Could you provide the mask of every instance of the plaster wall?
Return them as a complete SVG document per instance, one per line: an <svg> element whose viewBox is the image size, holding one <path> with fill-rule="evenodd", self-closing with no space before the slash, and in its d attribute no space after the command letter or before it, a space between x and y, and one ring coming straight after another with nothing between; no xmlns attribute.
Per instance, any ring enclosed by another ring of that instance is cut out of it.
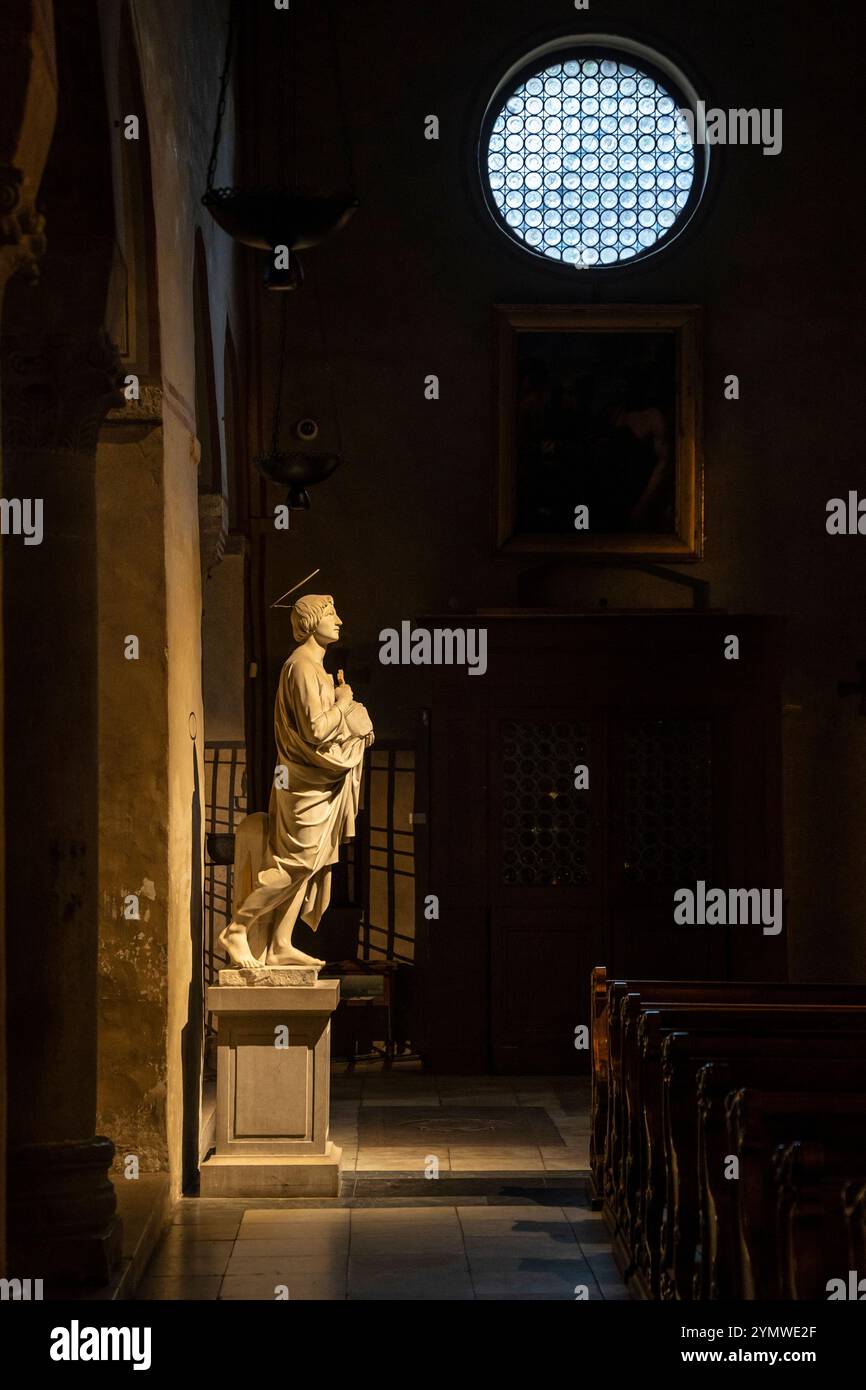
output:
<svg viewBox="0 0 866 1390"><path fill-rule="evenodd" d="M162 535L163 431L157 427L137 440L99 444L96 475L99 593L99 775L100 835L99 1039L98 1132L112 1135L118 1146L118 1167L127 1154L137 1155L142 1172L166 1168L166 1016L168 943L168 827L166 823L168 711L165 695L168 664L165 637L166 607ZM139 921L123 915L128 894L139 897ZM125 646L131 634L139 639L139 659L126 659ZM113 426L110 433L127 432L129 426Z"/></svg>
<svg viewBox="0 0 866 1390"><path fill-rule="evenodd" d="M212 741L243 739L245 730L244 707L244 557L242 553L228 553L205 580L202 628L204 698L207 740Z"/></svg>
<svg viewBox="0 0 866 1390"><path fill-rule="evenodd" d="M711 584L711 603L732 612L782 613L789 617L784 727L786 892L790 900L789 962L793 979L866 979L866 857L866 722L835 691L863 654L862 596L866 577L866 541L825 534L825 506L863 477L851 403L859 398L863 314L857 310L860 255L857 222L848 216L850 148L817 117L816 100L828 101L833 130L857 129L854 90L837 84L834 55L857 43L858 16L846 0L766 0L695 6L692 0L608 0L579 14L559 0L503 0L494 8L444 0L433 8L375 0L338 9L360 209L344 232L303 256L308 284L290 301L290 363L282 419L319 418L322 449L337 447L336 403L346 464L314 493L311 512L293 516L293 531L268 534L266 588L268 602L317 565L316 590L334 593L347 628L340 664L372 711L380 736L412 735L415 708L429 698L423 670L379 666L377 632L421 613L514 604L521 559L493 554L490 485L496 452L496 365L493 307L496 303L695 302L705 306L704 442L706 489L706 557L689 571ZM473 160L482 104L510 62L544 38L584 29L637 36L681 64L709 106L782 108L783 151L773 158L752 147L714 149L715 185L691 231L673 252L604 279L566 278L514 248L479 206ZM543 600L570 609L683 604L682 591L650 577L564 565L549 574ZM327 189L339 184L337 107L320 50L307 61L298 115L303 177ZM270 613L266 653L256 653L271 691L291 642L286 613ZM278 314L263 305L262 414L267 422L274 385ZM276 16L262 13L259 93L277 82ZM439 141L424 140L424 120L430 112L440 117ZM739 375L740 401L724 400L724 376ZM426 374L440 375L440 400L424 400Z"/></svg>
<svg viewBox="0 0 866 1390"><path fill-rule="evenodd" d="M222 437L224 341L229 317L238 342L240 317L234 295L234 246L201 208L223 52L227 6L214 0L179 6L168 0L144 0L131 8L149 131L155 228L163 427L124 459L124 483L115 475L111 486L113 516L126 515L131 529L122 555L120 533L113 532L114 565L105 571L104 643L112 642L111 623L136 631L126 615L138 597L141 628L151 636L149 686L140 703L125 704L117 679L107 681L103 712L136 717L134 756L106 723L103 733L107 803L117 806L116 825L105 837L104 882L152 882L154 897L141 903L149 915L133 945L123 945L123 925L109 917L103 949L116 997L104 1008L102 1090L105 1106L119 1107L120 1122L111 1133L127 1150L136 1142L161 1166L169 1165L173 1196L191 1181L196 1159L202 1016L201 900L203 849L204 722L202 692L202 586L200 573L193 291L194 231L202 228L207 265L216 406ZM217 182L231 181L234 112L229 99ZM120 811L119 775L131 809ZM106 469L117 464L107 452L100 460Z"/></svg>

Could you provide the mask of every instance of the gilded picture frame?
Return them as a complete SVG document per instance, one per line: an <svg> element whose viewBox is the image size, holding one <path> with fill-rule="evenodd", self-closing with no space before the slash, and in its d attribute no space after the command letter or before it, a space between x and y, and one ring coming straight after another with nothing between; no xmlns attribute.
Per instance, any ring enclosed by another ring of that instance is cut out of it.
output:
<svg viewBox="0 0 866 1390"><path fill-rule="evenodd" d="M695 305L496 305L499 358L499 441L494 503L497 550L504 553L530 553L598 559L618 557L656 561L697 561L703 555L703 470L701 440L701 308Z"/></svg>

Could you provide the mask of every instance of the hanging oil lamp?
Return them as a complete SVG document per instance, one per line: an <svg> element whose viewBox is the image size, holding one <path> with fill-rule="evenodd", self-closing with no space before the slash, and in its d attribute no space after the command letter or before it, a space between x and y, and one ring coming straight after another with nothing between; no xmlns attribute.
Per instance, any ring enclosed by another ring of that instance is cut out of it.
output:
<svg viewBox="0 0 866 1390"><path fill-rule="evenodd" d="M340 452L318 452L298 448L282 452L279 447L283 382L285 373L288 309L288 302L284 299L282 305L280 352L270 448L268 452L254 457L253 462L262 474L271 481L287 488L287 504L290 510L308 510L311 505L308 488L320 483L330 476L343 461ZM295 428L295 434L299 441L315 439L319 429L313 420L304 419ZM340 430L336 404L332 397L332 406L339 444ZM321 323L323 354L327 354L323 327Z"/></svg>
<svg viewBox="0 0 866 1390"><path fill-rule="evenodd" d="M263 279L269 290L294 290L303 284L303 271L296 251L312 247L347 224L359 205L356 196L323 196L296 189L264 187L214 187L214 183L240 0L232 0L213 139L207 174L207 188L201 200L219 226L241 244L270 252ZM349 182L353 184L351 155L340 74L336 33L332 7L329 12L332 59L337 85ZM276 264L284 248L286 264ZM292 100L297 101L297 86L295 82ZM294 153L297 175L297 148Z"/></svg>

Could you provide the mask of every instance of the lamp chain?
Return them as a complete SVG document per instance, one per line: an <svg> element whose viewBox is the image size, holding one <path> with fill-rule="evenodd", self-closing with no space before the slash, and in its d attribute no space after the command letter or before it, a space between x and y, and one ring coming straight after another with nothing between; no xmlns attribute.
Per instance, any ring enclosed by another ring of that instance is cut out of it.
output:
<svg viewBox="0 0 866 1390"><path fill-rule="evenodd" d="M279 360L277 389L275 398L271 448L271 456L277 455L278 450L279 432L280 428L283 382L285 371L288 313L288 295L281 294L281 326Z"/></svg>
<svg viewBox="0 0 866 1390"><path fill-rule="evenodd" d="M220 89L212 147L207 173L207 193L212 190L213 186L227 96L228 82L230 73L237 5L237 0L230 0L228 27L223 67L220 80Z"/></svg>
<svg viewBox="0 0 866 1390"><path fill-rule="evenodd" d="M349 184L349 192L355 193L355 178L351 139L349 132L345 87L345 75L342 65L335 10L334 0L330 0L327 13L332 63L336 83L338 107L341 126L345 169Z"/></svg>

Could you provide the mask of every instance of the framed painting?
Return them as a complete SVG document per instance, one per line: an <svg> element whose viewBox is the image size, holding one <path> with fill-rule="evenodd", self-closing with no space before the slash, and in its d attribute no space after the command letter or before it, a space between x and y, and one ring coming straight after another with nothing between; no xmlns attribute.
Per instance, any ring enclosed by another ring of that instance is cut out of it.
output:
<svg viewBox="0 0 866 1390"><path fill-rule="evenodd" d="M495 502L496 536L498 550L593 558L615 557L695 562L703 550L703 485L700 431L701 309L693 305L497 305L499 336L499 448Z"/></svg>

